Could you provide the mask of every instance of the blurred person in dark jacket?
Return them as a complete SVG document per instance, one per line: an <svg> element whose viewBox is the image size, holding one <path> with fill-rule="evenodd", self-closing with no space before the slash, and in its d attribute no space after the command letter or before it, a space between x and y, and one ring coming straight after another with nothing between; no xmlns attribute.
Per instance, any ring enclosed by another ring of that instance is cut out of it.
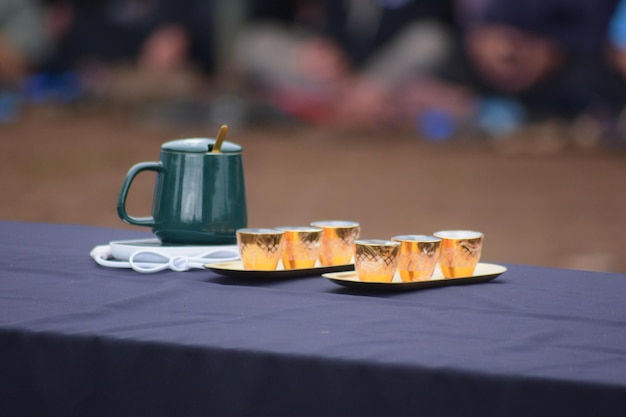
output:
<svg viewBox="0 0 626 417"><path fill-rule="evenodd" d="M44 9L38 0L0 0L0 84L18 84L45 59L51 45L44 27Z"/></svg>
<svg viewBox="0 0 626 417"><path fill-rule="evenodd" d="M626 79L626 0L620 0L620 3L610 22L609 31L609 61L619 73L622 79ZM626 88L622 88L619 95L618 99L623 111L626 105Z"/></svg>
<svg viewBox="0 0 626 417"><path fill-rule="evenodd" d="M65 14L67 24L59 32L56 50L44 69L53 73L72 71L78 72L88 91L95 94L154 96L191 93L196 87L194 82L212 74L215 66L212 41L212 2L203 0L52 0L59 14Z"/></svg>
<svg viewBox="0 0 626 417"><path fill-rule="evenodd" d="M607 60L608 28L619 0L526 0L519 2L500 0L457 0L458 19L462 28L459 51L441 72L443 79L455 85L469 87L477 97L498 97L523 109L524 117L527 121L563 120L572 122L589 112L612 113L619 99L614 93L624 90L624 83ZM510 132L509 126L503 132L491 124L485 127L497 134ZM506 109L500 108L500 114L506 113Z"/></svg>
<svg viewBox="0 0 626 417"><path fill-rule="evenodd" d="M47 57L51 47L51 42L46 29L43 4L36 0L0 0L0 123L16 121L19 116L22 98L22 90L29 77Z"/></svg>

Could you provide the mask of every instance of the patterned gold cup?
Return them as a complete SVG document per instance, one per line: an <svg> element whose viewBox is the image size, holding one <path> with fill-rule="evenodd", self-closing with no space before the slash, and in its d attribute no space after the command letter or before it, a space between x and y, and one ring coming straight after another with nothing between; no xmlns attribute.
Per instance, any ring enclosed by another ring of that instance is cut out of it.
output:
<svg viewBox="0 0 626 417"><path fill-rule="evenodd" d="M439 260L439 264L443 274L447 278L467 277L472 276L480 258L483 244L484 236L482 232L463 230L449 230L445 231L439 231L433 234L434 236L442 239L441 244L441 250Z"/></svg>
<svg viewBox="0 0 626 417"><path fill-rule="evenodd" d="M391 241L396 241L401 243L397 269L403 282L409 282L429 280L432 276L439 260L441 239L433 236L421 235L400 235L392 237Z"/></svg>
<svg viewBox="0 0 626 417"><path fill-rule="evenodd" d="M285 269L292 269L311 268L315 266L320 252L321 244L322 229L311 226L287 226L276 228L285 232L282 253L282 264Z"/></svg>
<svg viewBox="0 0 626 417"><path fill-rule="evenodd" d="M322 228L321 247L319 259L322 266L327 266L342 265L351 263L354 256L354 241L359 238L360 230L359 222L336 220L329 221L320 221L312 222L311 226Z"/></svg>
<svg viewBox="0 0 626 417"><path fill-rule="evenodd" d="M402 243L389 240L357 240L355 243L355 268L360 281L371 282L392 282L397 268L399 250Z"/></svg>
<svg viewBox="0 0 626 417"><path fill-rule="evenodd" d="M263 228L248 228L246 229L238 229L236 232L237 241L244 269L249 270L275 270L281 258L284 233L282 230Z"/></svg>

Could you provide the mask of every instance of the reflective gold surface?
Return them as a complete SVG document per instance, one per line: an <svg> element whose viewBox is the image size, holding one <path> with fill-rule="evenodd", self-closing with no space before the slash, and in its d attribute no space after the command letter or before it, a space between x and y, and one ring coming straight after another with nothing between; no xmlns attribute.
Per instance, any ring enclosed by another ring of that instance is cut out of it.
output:
<svg viewBox="0 0 626 417"><path fill-rule="evenodd" d="M279 227L276 229L284 231L284 239L282 253L282 262L284 269L295 269L310 268L314 267L318 259L321 246L322 229L315 227Z"/></svg>
<svg viewBox="0 0 626 417"><path fill-rule="evenodd" d="M429 280L432 276L439 260L441 239L432 236L418 235L398 235L391 239L401 243L397 269L403 282L411 282L416 281Z"/></svg>
<svg viewBox="0 0 626 417"><path fill-rule="evenodd" d="M355 244L355 267L359 280L366 282L391 282L397 269L399 249L401 244L397 242L385 240L357 240Z"/></svg>
<svg viewBox="0 0 626 417"><path fill-rule="evenodd" d="M484 237L483 233L471 231L441 231L434 233L434 236L441 238L441 248L439 260L439 264L443 274L447 278L463 277L472 275L477 264L480 259Z"/></svg>
<svg viewBox="0 0 626 417"><path fill-rule="evenodd" d="M284 232L276 229L239 229L236 233L242 263L245 269L250 270L275 270L281 258L283 242Z"/></svg>
<svg viewBox="0 0 626 417"><path fill-rule="evenodd" d="M341 265L351 263L354 255L354 241L359 238L360 230L360 226L358 222L344 221L320 221L311 223L312 226L322 228L321 247L319 257L321 265L326 266Z"/></svg>

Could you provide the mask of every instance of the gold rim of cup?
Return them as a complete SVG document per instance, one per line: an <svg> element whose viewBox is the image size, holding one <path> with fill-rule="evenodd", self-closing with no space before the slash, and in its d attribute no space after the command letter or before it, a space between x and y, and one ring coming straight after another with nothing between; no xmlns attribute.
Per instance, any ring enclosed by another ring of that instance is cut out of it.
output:
<svg viewBox="0 0 626 417"><path fill-rule="evenodd" d="M440 247L442 239L431 235L398 235L391 238L392 241L396 241L401 243L397 269L400 276L403 282L407 282L422 281L431 279L437 266L439 261Z"/></svg>
<svg viewBox="0 0 626 417"><path fill-rule="evenodd" d="M275 228L244 228L236 230L236 236L241 259L244 269L249 270L275 270L281 258L284 232Z"/></svg>
<svg viewBox="0 0 626 417"><path fill-rule="evenodd" d="M442 230L434 233L433 232L433 236L438 238L445 239L459 240L460 239L474 239L484 237L484 235L482 232L471 230Z"/></svg>
<svg viewBox="0 0 626 417"><path fill-rule="evenodd" d="M442 239L439 261L439 265L445 278L455 278L472 276L479 261L481 255L484 237L482 232L471 230L441 230L432 234L434 236Z"/></svg>

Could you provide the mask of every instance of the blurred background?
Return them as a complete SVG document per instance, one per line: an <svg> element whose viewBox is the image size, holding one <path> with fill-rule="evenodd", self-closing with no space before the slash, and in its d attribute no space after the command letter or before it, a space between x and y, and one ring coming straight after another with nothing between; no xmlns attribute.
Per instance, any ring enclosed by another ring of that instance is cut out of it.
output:
<svg viewBox="0 0 626 417"><path fill-rule="evenodd" d="M157 160L161 144L174 138L215 136L221 124L229 124L229 140L243 145L250 227L308 224L313 220L340 219L361 221L363 238L387 238L397 234L432 234L435 230L457 228L481 230L486 234L484 261L626 273L626 195L621 188L626 177L626 0L360 0L0 0L0 219L120 227L120 235L140 228L123 224L116 214L117 196L127 170L137 162ZM135 216L149 215L155 178L148 173L134 181L128 209Z"/></svg>

